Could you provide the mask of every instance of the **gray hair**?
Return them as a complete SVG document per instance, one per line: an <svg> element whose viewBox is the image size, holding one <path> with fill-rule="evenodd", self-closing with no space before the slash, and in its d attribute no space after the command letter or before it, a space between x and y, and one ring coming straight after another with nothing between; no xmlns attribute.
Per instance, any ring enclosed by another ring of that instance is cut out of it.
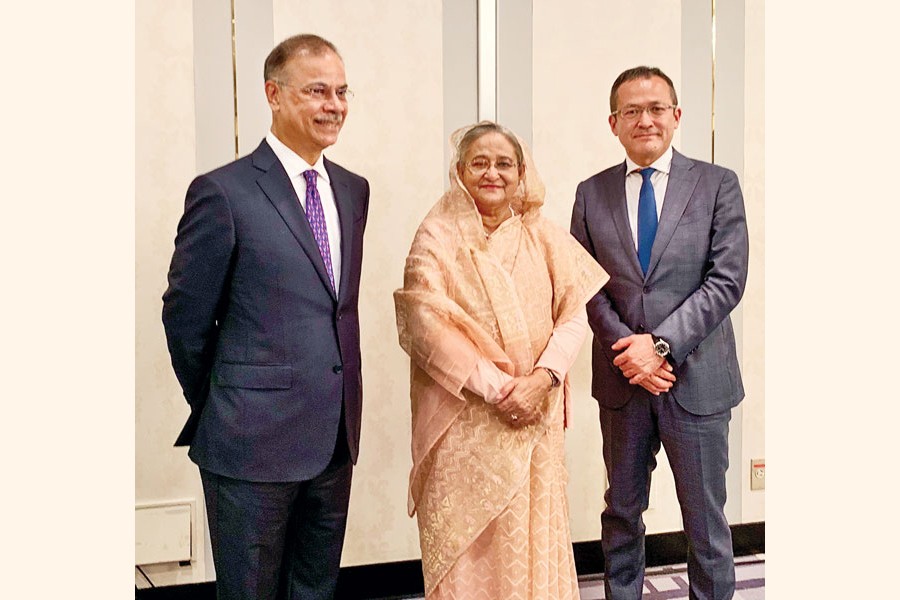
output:
<svg viewBox="0 0 900 600"><path fill-rule="evenodd" d="M524 166L524 152L515 134L505 127L497 123L490 121L482 121L467 131L459 142L457 149L458 160L457 165L463 166L465 157L471 146L477 139L489 133L498 133L504 136L513 146L518 164Z"/></svg>
<svg viewBox="0 0 900 600"><path fill-rule="evenodd" d="M288 38L277 45L268 55L264 64L264 81L275 80L281 75L281 71L289 60L298 53L306 52L315 55L320 55L331 51L340 58L340 54L334 44L315 34L300 34Z"/></svg>

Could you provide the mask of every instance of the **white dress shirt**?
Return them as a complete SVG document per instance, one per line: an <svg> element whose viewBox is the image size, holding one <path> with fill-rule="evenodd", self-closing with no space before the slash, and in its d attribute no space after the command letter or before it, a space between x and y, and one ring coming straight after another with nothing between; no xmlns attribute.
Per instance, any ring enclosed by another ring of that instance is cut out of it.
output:
<svg viewBox="0 0 900 600"><path fill-rule="evenodd" d="M639 171L643 168L626 156L626 180L625 185L628 216L634 243L636 250L638 242L637 231L639 197L643 179ZM664 153L649 166L657 170L649 177L654 190L656 203L657 219L660 216L667 187L673 153L671 144Z"/></svg>
<svg viewBox="0 0 900 600"><path fill-rule="evenodd" d="M317 178L316 187L319 193L325 218L333 271L335 280L335 293L339 293L341 267L342 262L340 249L341 235L339 218L333 192L330 183L329 176L324 166L324 157L320 155L315 165L310 165L269 131L266 136L266 140L281 163L287 173L296 193L298 199L305 214L306 208L306 194L307 186L303 172L311 169L317 172Z"/></svg>

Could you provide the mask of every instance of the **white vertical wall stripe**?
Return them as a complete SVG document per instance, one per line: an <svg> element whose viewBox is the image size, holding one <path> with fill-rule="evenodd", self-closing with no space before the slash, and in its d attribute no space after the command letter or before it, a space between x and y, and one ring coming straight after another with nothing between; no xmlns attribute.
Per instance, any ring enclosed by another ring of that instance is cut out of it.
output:
<svg viewBox="0 0 900 600"><path fill-rule="evenodd" d="M533 138L533 51L533 5L532 0L497 0L497 77L496 120L513 131L531 147Z"/></svg>
<svg viewBox="0 0 900 600"><path fill-rule="evenodd" d="M478 0L478 120L496 120L497 114L497 0Z"/></svg>
<svg viewBox="0 0 900 600"><path fill-rule="evenodd" d="M235 51L238 155L243 156L253 151L267 133L271 124L271 113L264 93L263 68L265 58L279 40L274 39L273 7L271 2L260 2L256 0L234 0L235 12Z"/></svg>
<svg viewBox="0 0 900 600"><path fill-rule="evenodd" d="M452 132L462 126L478 121L478 30L477 0L443 0L442 9L442 24L443 135L440 141L444 149L444 159L439 168L442 180L447 186L446 168L451 156L448 140Z"/></svg>
<svg viewBox="0 0 900 600"><path fill-rule="evenodd" d="M196 126L196 173L203 173L234 160L236 147L234 70L232 44L231 4L215 0L192 0L193 34L194 111Z"/></svg>

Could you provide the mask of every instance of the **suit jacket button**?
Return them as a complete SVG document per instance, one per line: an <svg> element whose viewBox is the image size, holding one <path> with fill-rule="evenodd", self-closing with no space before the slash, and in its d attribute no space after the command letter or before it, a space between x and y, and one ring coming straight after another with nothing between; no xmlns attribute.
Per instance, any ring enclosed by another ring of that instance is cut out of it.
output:
<svg viewBox="0 0 900 600"><path fill-rule="evenodd" d="M342 365L336 365L332 367L333 373L337 374L342 372Z"/></svg>
<svg viewBox="0 0 900 600"><path fill-rule="evenodd" d="M643 288L643 292L645 293L649 293L651 291L651 287L650 286L646 286Z"/></svg>

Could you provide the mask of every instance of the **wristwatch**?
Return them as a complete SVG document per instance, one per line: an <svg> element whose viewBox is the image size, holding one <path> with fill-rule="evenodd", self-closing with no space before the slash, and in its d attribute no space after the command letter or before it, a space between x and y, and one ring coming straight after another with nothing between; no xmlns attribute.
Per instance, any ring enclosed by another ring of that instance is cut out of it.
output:
<svg viewBox="0 0 900 600"><path fill-rule="evenodd" d="M555 388L560 385L560 381L554 372L550 369L546 367L542 367L549 375L551 378L551 388Z"/></svg>
<svg viewBox="0 0 900 600"><path fill-rule="evenodd" d="M654 348L655 353L660 357L665 358L670 355L670 345L663 339L651 334L653 342Z"/></svg>

